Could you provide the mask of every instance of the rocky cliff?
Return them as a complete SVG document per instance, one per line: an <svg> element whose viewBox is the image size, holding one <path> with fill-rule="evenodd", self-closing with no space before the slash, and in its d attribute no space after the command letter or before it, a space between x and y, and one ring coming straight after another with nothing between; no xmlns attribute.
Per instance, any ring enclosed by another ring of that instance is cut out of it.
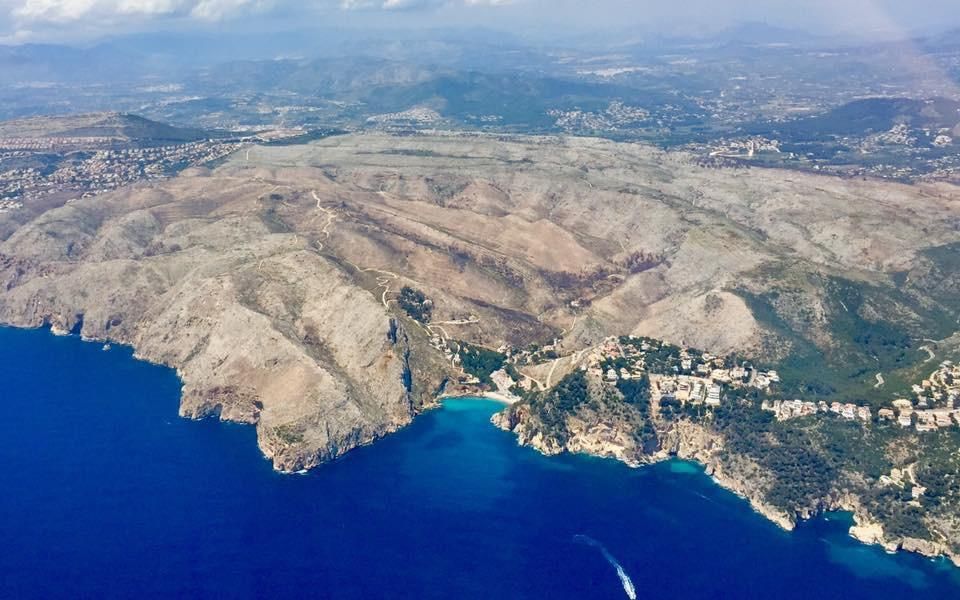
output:
<svg viewBox="0 0 960 600"><path fill-rule="evenodd" d="M279 471L305 470L402 427L432 399L445 369L428 344L427 335L415 323L390 309L357 270L317 251L308 238L272 219L264 202L264 185L237 183L211 197L192 198L183 187L193 183L187 177L157 189L139 189L83 201L48 212L20 228L0 246L0 322L23 327L50 326L56 333L73 331L91 339L129 344L142 359L175 368L183 381L181 415L192 418L213 417L256 425L259 446Z"/></svg>
<svg viewBox="0 0 960 600"><path fill-rule="evenodd" d="M864 500L870 491L851 474L841 474L820 494L815 494L785 506L775 491L782 474L757 460L748 453L737 451L739 445L709 419L696 421L682 416L666 418L623 407L614 394L602 392L598 381L588 386L590 397L578 405L559 414L555 412L556 406L536 395L493 416L492 422L502 429L516 433L519 443L551 456L565 452L580 453L619 460L634 467L675 458L696 461L720 485L747 500L755 511L787 530L792 530L800 520L811 518L828 511L846 511L853 514L855 524L850 530L851 536L866 543L879 544L889 551L904 550L932 557L945 556L960 567L960 552L954 523L941 524L941 530L949 533L920 537L891 533ZM652 423L656 442L651 444L651 433L642 433L644 418Z"/></svg>
<svg viewBox="0 0 960 600"><path fill-rule="evenodd" d="M630 431L631 427L620 423L596 423L590 426L582 419L572 418L567 422L568 438L563 442L546 430L526 405L519 404L493 416L492 423L502 429L516 434L520 445L531 447L548 456L554 456L565 452L578 453L619 460L633 468L674 458L693 461L703 465L706 473L720 485L749 501L755 510L785 529L792 530L796 524L795 517L767 502L763 492L769 485L769 479L757 465L745 457L727 457L722 460L723 438L704 426L686 421L678 421L663 429L660 445L651 451L646 451L637 443Z"/></svg>

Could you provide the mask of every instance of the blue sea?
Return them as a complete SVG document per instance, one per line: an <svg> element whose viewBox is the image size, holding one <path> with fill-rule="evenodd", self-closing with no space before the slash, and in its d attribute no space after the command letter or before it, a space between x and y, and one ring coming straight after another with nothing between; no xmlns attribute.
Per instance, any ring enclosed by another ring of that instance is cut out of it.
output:
<svg viewBox="0 0 960 600"><path fill-rule="evenodd" d="M177 418L179 383L173 371L134 360L127 348L110 349L41 331L0 330L0 597L9 598L465 598L638 598L896 598L960 598L960 568L914 556L890 555L847 538L845 516L814 520L787 534L752 512L746 503L716 486L693 465L677 462L633 470L612 461L573 456L548 458L516 445L514 437L488 424L498 405L482 400L450 400L398 434L303 476L276 475L258 451L253 428L210 421L193 422Z"/></svg>

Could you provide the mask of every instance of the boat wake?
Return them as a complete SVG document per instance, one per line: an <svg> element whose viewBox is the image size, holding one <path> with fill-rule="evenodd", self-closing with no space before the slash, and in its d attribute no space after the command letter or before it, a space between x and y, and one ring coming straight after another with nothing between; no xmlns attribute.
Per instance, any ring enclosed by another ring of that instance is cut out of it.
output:
<svg viewBox="0 0 960 600"><path fill-rule="evenodd" d="M579 534L574 536L574 541L585 544L598 549L611 566L615 568L627 596L631 600L636 600L637 598L635 587L631 579L627 574L620 563L616 559L601 543L588 536Z"/></svg>

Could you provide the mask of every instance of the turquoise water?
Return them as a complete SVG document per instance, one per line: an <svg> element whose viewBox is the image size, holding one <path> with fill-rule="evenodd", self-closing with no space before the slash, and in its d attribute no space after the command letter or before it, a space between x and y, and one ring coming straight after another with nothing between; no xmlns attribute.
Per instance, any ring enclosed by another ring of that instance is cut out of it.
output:
<svg viewBox="0 0 960 600"><path fill-rule="evenodd" d="M252 428L210 421L190 422L176 417L179 383L172 371L135 361L123 347L102 352L100 346L36 331L0 329L0 488L0 598L261 597L374 598L627 598L630 588L641 598L960 598L960 571L944 563L906 555L892 556L849 540L844 516L810 522L786 534L752 512L747 504L716 486L693 465L677 462L634 470L611 461L569 456L549 458L516 446L514 438L487 422L499 405L481 400L450 400L402 432L304 476L278 476L258 453Z"/></svg>

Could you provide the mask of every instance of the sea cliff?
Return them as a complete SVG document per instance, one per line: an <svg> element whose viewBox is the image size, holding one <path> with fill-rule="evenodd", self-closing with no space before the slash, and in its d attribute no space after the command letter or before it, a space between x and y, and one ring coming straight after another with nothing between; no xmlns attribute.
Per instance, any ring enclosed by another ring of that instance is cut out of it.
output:
<svg viewBox="0 0 960 600"><path fill-rule="evenodd" d="M368 275L312 249L306 237L267 224L254 208L217 213L217 206L204 206L206 219L190 218L196 206L187 207L152 189L125 195L113 194L52 210L23 226L0 245L0 323L18 327L49 327L55 333L76 333L88 339L130 345L140 359L174 368L183 382L180 415L191 418L213 417L256 426L259 447L278 471L291 472L310 468L404 427L432 400L448 367L430 346L428 334L413 321L389 309L373 291Z"/></svg>
<svg viewBox="0 0 960 600"><path fill-rule="evenodd" d="M683 418L667 421L657 420L657 444L644 446L635 434L636 422L618 417L607 420L601 419L595 410L580 410L565 417L562 435L557 435L556 430L546 426L535 408L527 401L510 407L492 417L492 424L516 435L520 445L527 446L549 456L569 452L616 459L632 467L637 467L673 459L689 460L698 463L717 484L745 499L756 512L786 530L793 530L799 522L832 511L852 512L854 523L849 532L852 537L865 543L880 545L889 552L902 550L930 557L945 557L960 568L960 553L951 543L914 537L892 535L886 531L882 522L865 508L863 498L839 482L825 494L806 503L785 508L770 500L771 491L778 474L748 456L732 451L726 437L708 424L696 423Z"/></svg>

